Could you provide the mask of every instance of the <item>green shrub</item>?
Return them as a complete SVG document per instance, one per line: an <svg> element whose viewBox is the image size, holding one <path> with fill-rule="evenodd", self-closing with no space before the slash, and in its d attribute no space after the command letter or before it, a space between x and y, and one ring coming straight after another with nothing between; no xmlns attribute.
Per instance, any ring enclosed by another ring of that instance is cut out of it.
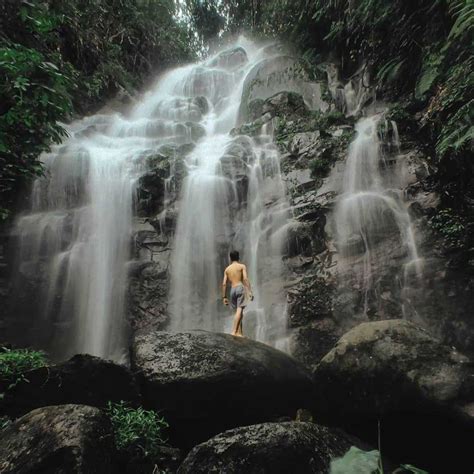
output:
<svg viewBox="0 0 474 474"><path fill-rule="evenodd" d="M0 352L0 380L7 390L13 387L21 381L26 381L25 372L48 365L46 355L44 352L27 349L14 349L2 348L2 352Z"/></svg>
<svg viewBox="0 0 474 474"><path fill-rule="evenodd" d="M451 208L442 209L429 219L428 223L431 228L441 234L445 238L448 245L453 248L463 249L465 245L465 236L466 232L465 219L460 216Z"/></svg>
<svg viewBox="0 0 474 474"><path fill-rule="evenodd" d="M132 455L136 455L153 458L158 455L158 446L166 444L167 439L164 433L169 425L158 413L152 410L146 410L141 407L137 408L131 408L123 401L119 403L108 402L107 413L111 420L113 428L116 446L119 451L123 451Z"/></svg>
<svg viewBox="0 0 474 474"><path fill-rule="evenodd" d="M311 175L315 177L318 176L325 176L329 170L330 168L331 162L323 158L316 158L312 160L311 160L309 164L309 167L311 171Z"/></svg>

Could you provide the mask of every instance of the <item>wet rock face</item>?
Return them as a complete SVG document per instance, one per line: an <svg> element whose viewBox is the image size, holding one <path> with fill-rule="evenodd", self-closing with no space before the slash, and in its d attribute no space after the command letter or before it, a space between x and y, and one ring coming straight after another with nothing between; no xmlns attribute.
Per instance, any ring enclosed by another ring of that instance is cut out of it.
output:
<svg viewBox="0 0 474 474"><path fill-rule="evenodd" d="M135 404L139 402L139 394L138 387L132 374L127 368L112 362L88 355L77 355L66 362L56 365L39 368L28 372L24 374L26 380L20 382L14 387L6 391L5 396L0 405L0 412L13 417L18 417L36 408L48 406L72 403L103 407L107 406L108 401L118 402L122 400Z"/></svg>
<svg viewBox="0 0 474 474"><path fill-rule="evenodd" d="M292 355L306 366L314 369L320 361L334 346L342 334L342 330L332 318L328 318L318 319L309 323L296 328L292 336L291 351Z"/></svg>
<svg viewBox="0 0 474 474"><path fill-rule="evenodd" d="M186 173L185 157L194 149L194 142L178 145L173 144L160 147L158 151L147 156L144 166L148 170L139 179L136 198L137 217L134 218L132 255L134 260L129 263L128 283L127 316L132 330L152 329L163 329L169 320L167 308L169 289L169 270L174 230L176 225L176 207ZM209 105L203 97L196 97L176 109L180 114L189 113L196 108L204 113Z"/></svg>
<svg viewBox="0 0 474 474"><path fill-rule="evenodd" d="M239 474L256 473L283 473L287 472L308 473L318 473L329 472L330 461L335 457L342 456L350 447L353 441L341 433L312 423L302 422L287 422L283 423L267 423L238 428L224 432L197 446L190 452L178 471L179 474L222 472Z"/></svg>
<svg viewBox="0 0 474 474"><path fill-rule="evenodd" d="M289 91L281 91L266 99L255 99L249 102L249 120L254 121L268 114L272 117L279 116L284 116L289 118L294 117L308 116L309 110L301 95L297 93Z"/></svg>
<svg viewBox="0 0 474 474"><path fill-rule="evenodd" d="M5 474L24 474L31 473L66 474L113 473L112 458L114 452L113 437L109 420L99 409L81 405L61 405L36 409L13 423L0 433L0 471Z"/></svg>
<svg viewBox="0 0 474 474"><path fill-rule="evenodd" d="M315 109L323 109L327 108L327 104L321 99L321 87L319 83L310 81L309 77L302 62L297 58L286 55L280 55L266 59L255 65L253 69L248 73L243 86L242 100L239 115L242 122L246 121L250 118L249 113L249 104L256 99L263 101L276 94L282 91L288 91L301 95L310 108Z"/></svg>
<svg viewBox="0 0 474 474"><path fill-rule="evenodd" d="M223 334L194 331L182 333L169 333L157 331L136 336L132 349L132 365L140 380L144 403L149 407L162 410L170 424L172 441L181 446L192 446L223 430L237 426L271 420L279 416L294 416L297 409L305 406L311 396L311 381L305 369L295 360L283 353L263 344L251 340L238 338Z"/></svg>
<svg viewBox="0 0 474 474"><path fill-rule="evenodd" d="M471 439L474 434L474 419L470 411L474 398L474 372L472 363L464 356L447 346L441 344L424 330L405 320L391 320L361 324L344 335L335 346L321 361L314 371L316 394L314 406L316 418L327 423L335 423L370 442L375 441L376 423L380 419L387 452L392 452L399 457L403 455L436 466L437 462L447 463L443 452L450 452L463 465L469 452L467 439Z"/></svg>
<svg viewBox="0 0 474 474"><path fill-rule="evenodd" d="M229 49L224 51L208 63L210 67L216 67L233 70L245 64L248 60L246 51L240 47Z"/></svg>

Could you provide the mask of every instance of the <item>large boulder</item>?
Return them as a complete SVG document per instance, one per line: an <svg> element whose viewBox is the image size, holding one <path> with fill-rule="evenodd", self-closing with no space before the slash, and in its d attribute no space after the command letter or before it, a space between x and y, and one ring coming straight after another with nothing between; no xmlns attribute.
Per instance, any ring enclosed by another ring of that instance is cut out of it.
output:
<svg viewBox="0 0 474 474"><path fill-rule="evenodd" d="M474 372L472 362L452 348L441 344L424 330L405 320L385 320L376 322L363 323L346 333L316 367L314 374L316 396L314 410L318 420L343 426L350 432L375 444L377 433L377 423L381 420L383 447L388 454L435 472L449 472L452 461L456 458L457 472L464 472L463 468L472 470L472 459L470 446L474 435Z"/></svg>
<svg viewBox="0 0 474 474"><path fill-rule="evenodd" d="M0 411L13 417L20 416L36 408L52 405L58 405L72 403L102 407L106 407L108 400L117 402L123 400L136 405L139 401L139 394L138 387L132 374L126 367L107 360L88 355L76 355L66 362L56 365L43 367L29 371L24 374L24 379L11 388L7 390L0 406Z"/></svg>
<svg viewBox="0 0 474 474"><path fill-rule="evenodd" d="M233 429L222 433L199 445L192 449L178 470L178 474L215 473L240 473L244 474L257 473L322 473L329 472L330 461L335 457L342 456L354 442L342 433L308 422L284 422L282 423L266 423Z"/></svg>
<svg viewBox="0 0 474 474"><path fill-rule="evenodd" d="M64 405L62 406L53 406L37 409L22 417L0 432L0 472L4 474L105 474L115 472L112 468L112 458L114 453L113 438L110 422L106 416L97 408L79 405Z"/></svg>
<svg viewBox="0 0 474 474"><path fill-rule="evenodd" d="M312 82L306 69L304 61L299 58L288 55L278 55L263 60L258 63L250 70L245 79L243 86L241 105L239 115L241 121L247 121L249 112L249 105L253 100L258 99L264 100L279 92L285 91L294 92L302 95L309 108L320 110L326 110L327 104L322 100L321 86L319 82Z"/></svg>
<svg viewBox="0 0 474 474"><path fill-rule="evenodd" d="M208 62L208 66L212 67L216 67L226 69L233 70L238 68L245 64L248 60L247 54L245 50L241 47L235 47L223 51L214 57Z"/></svg>
<svg viewBox="0 0 474 474"><path fill-rule="evenodd" d="M174 333L156 331L135 337L132 349L132 365L141 381L143 401L146 407L162 410L171 427L171 439L177 446L190 447L226 429L271 420L284 416L294 417L297 409L307 406L311 397L312 387L311 379L304 367L291 357L267 345L247 339L235 337L225 334L197 331Z"/></svg>

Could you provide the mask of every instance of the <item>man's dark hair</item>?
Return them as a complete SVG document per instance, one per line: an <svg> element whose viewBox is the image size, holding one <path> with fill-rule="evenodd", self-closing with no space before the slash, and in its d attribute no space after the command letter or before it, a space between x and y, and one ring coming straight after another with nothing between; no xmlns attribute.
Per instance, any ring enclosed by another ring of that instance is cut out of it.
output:
<svg viewBox="0 0 474 474"><path fill-rule="evenodd" d="M240 258L239 253L238 251L234 250L233 249L230 253L230 259L232 262L235 261L239 261Z"/></svg>

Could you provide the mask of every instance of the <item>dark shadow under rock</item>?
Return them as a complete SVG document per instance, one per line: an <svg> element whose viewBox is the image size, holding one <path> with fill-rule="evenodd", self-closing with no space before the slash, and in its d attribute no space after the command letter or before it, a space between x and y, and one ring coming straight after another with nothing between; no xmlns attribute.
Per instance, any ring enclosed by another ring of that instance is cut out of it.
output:
<svg viewBox="0 0 474 474"><path fill-rule="evenodd" d="M25 379L6 392L0 407L2 413L15 417L23 415L33 409L46 406L74 403L99 407L105 407L108 401L127 401L133 404L137 404L140 398L137 384L130 370L123 366L107 360L85 354L75 356L63 363L32 370L24 374Z"/></svg>
<svg viewBox="0 0 474 474"><path fill-rule="evenodd" d="M329 318L315 321L300 327L296 328L292 335L291 352L294 357L309 368L314 369L321 360L334 346L341 335L341 330L333 320Z"/></svg>

